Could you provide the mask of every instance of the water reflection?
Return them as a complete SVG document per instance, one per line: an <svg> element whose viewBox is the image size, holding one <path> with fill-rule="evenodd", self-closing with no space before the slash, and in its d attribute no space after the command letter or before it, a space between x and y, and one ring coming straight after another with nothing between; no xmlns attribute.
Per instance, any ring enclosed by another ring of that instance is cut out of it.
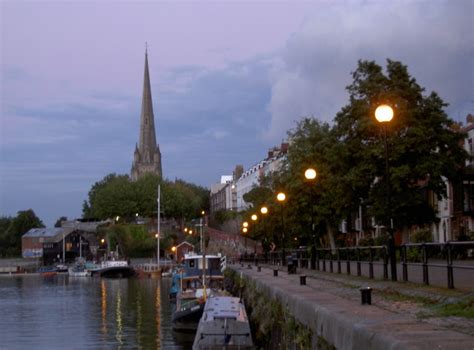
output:
<svg viewBox="0 0 474 350"><path fill-rule="evenodd" d="M26 276L0 277L0 309L2 313L9 316L0 318L0 337L2 341L0 348L13 349L36 349L40 348L57 349L71 348L92 349L103 348L184 349L189 346L179 342L180 338L172 335L171 316L172 308L168 299L170 281L165 279L130 279L112 280L96 278L69 278L65 274L46 279L41 276Z"/></svg>
<svg viewBox="0 0 474 350"><path fill-rule="evenodd" d="M119 349L121 349L121 345L123 345L122 336L122 323L121 302L121 293L119 288L117 293L116 300L116 333L115 337L119 345Z"/></svg>
<svg viewBox="0 0 474 350"><path fill-rule="evenodd" d="M107 321L106 317L107 311L107 293L104 280L101 280L101 308L102 324L102 328L101 328L103 335L107 335Z"/></svg>
<svg viewBox="0 0 474 350"><path fill-rule="evenodd" d="M155 293L155 307L156 311L155 316L156 314L155 320L156 318L156 344L158 348L161 348L161 316L160 318L161 312L161 290L160 285L158 282L157 285Z"/></svg>

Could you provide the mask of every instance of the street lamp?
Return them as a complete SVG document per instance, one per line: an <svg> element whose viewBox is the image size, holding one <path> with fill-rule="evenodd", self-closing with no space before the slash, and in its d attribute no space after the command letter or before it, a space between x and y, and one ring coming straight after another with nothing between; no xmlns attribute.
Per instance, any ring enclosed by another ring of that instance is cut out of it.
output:
<svg viewBox="0 0 474 350"><path fill-rule="evenodd" d="M281 210L281 219L282 239L282 265L284 265L286 264L285 259L285 231L284 227L283 208L283 203L286 199L286 197L285 193L281 192L280 191L277 195L277 200L279 201Z"/></svg>
<svg viewBox="0 0 474 350"><path fill-rule="evenodd" d="M248 223L246 220L245 222L243 222L242 226L245 228L247 228L249 224Z"/></svg>
<svg viewBox="0 0 474 350"><path fill-rule="evenodd" d="M253 221L257 221L257 217L258 218L256 214L252 214L251 216L251 220Z"/></svg>
<svg viewBox="0 0 474 350"><path fill-rule="evenodd" d="M385 165L386 197L386 213L388 213L385 218L385 222L389 235L388 246L391 271L391 277L392 281L397 281L397 273L396 260L395 245L393 229L393 223L391 203L391 193L390 174L389 161L387 137L386 124L390 122L393 118L394 113L392 108L388 105L379 105L375 111L375 117L378 122L382 124L384 136L385 156Z"/></svg>
<svg viewBox="0 0 474 350"><path fill-rule="evenodd" d="M260 208L260 212L262 215L263 234L263 237L264 245L262 241L262 245L264 250L265 260L265 264L267 261L267 240L266 223L264 219L264 216L268 214L268 209L265 205Z"/></svg>
<svg viewBox="0 0 474 350"><path fill-rule="evenodd" d="M314 191L312 186L311 189L311 231L312 235L311 258L311 269L315 269L316 267L316 244L317 244L316 240L314 222ZM304 175L307 181L311 184L316 179L317 175L317 174L316 170L312 168L307 168L304 174Z"/></svg>

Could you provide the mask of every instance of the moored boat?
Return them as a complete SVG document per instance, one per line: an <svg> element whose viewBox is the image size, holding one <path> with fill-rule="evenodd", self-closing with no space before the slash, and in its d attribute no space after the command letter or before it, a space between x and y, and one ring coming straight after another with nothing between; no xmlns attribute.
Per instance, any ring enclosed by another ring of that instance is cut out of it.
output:
<svg viewBox="0 0 474 350"><path fill-rule="evenodd" d="M71 277L87 277L91 276L91 272L87 269L86 268L85 264L78 263L72 267L71 266L68 270L68 275Z"/></svg>
<svg viewBox="0 0 474 350"><path fill-rule="evenodd" d="M202 315L207 297L220 295L224 294L223 281L223 276L221 262L223 258L219 255L206 255L204 259L203 255L186 254L184 260L184 265L177 280L179 285L176 297L176 308L172 316L173 330L181 332L195 331Z"/></svg>
<svg viewBox="0 0 474 350"><path fill-rule="evenodd" d="M47 277L51 277L56 275L57 274L57 270L56 266L43 266L39 268L38 271L42 276Z"/></svg>
<svg viewBox="0 0 474 350"><path fill-rule="evenodd" d="M95 269L90 271L92 276L95 276L111 278L126 278L135 276L135 271L133 267L129 265L128 261L124 260L108 260L103 262Z"/></svg>
<svg viewBox="0 0 474 350"><path fill-rule="evenodd" d="M249 322L243 301L235 297L220 296L208 298L201 318L197 330L192 350L217 349L239 349L243 350L254 349Z"/></svg>

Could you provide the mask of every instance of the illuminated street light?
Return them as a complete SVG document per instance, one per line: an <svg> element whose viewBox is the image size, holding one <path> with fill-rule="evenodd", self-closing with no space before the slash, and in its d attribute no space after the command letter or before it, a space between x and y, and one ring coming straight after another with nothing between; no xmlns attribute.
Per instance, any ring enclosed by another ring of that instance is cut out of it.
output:
<svg viewBox="0 0 474 350"><path fill-rule="evenodd" d="M263 240L262 245L264 249L265 258L265 262L267 262L268 239L267 234L266 225L266 221L264 218L268 213L269 212L267 207L266 206L262 206L260 209L261 214L262 214L263 234Z"/></svg>
<svg viewBox="0 0 474 350"><path fill-rule="evenodd" d="M172 246L171 250L173 253L176 252L176 246Z"/></svg>
<svg viewBox="0 0 474 350"><path fill-rule="evenodd" d="M316 170L312 169L314 168L309 168L305 171L305 175L304 173L306 179L309 180L313 180L315 179L317 175Z"/></svg>
<svg viewBox="0 0 474 350"><path fill-rule="evenodd" d="M382 123L386 122L390 122L392 120L394 113L392 108L388 105L381 105L377 107L375 112L375 116L378 122Z"/></svg>
<svg viewBox="0 0 474 350"><path fill-rule="evenodd" d="M282 239L282 265L285 265L286 263L285 250L285 230L284 226L283 209L283 203L286 199L286 197L285 193L281 192L280 191L277 195L277 199L280 203L281 215L281 219Z"/></svg>
<svg viewBox="0 0 474 350"><path fill-rule="evenodd" d="M314 188L315 187L311 186L311 231L312 235L311 258L311 269L316 269L316 246L317 244L315 232L314 217L314 205L315 199L314 192ZM317 176L317 171L313 168L307 168L304 174L306 180L312 185L315 180ZM319 264L318 267L319 270Z"/></svg>
<svg viewBox="0 0 474 350"><path fill-rule="evenodd" d="M280 203L281 202L285 201L286 197L285 193L281 192L280 191L277 195L277 199Z"/></svg>
<svg viewBox="0 0 474 350"><path fill-rule="evenodd" d="M249 224L248 223L246 220L245 222L243 222L242 226L245 228L247 228Z"/></svg>
<svg viewBox="0 0 474 350"><path fill-rule="evenodd" d="M396 259L395 244L393 228L393 223L391 203L391 192L390 175L389 160L386 125L385 125L393 119L394 113L393 109L388 105L381 105L376 108L375 117L378 122L382 124L384 135L385 157L385 165L386 197L386 211L385 224L389 234L388 247L388 251L391 268L391 277L392 281L397 281L397 274Z"/></svg>
<svg viewBox="0 0 474 350"><path fill-rule="evenodd" d="M251 216L251 220L253 221L257 221L257 217L258 218L256 214L252 214Z"/></svg>
<svg viewBox="0 0 474 350"><path fill-rule="evenodd" d="M242 229L243 233L247 233L248 232L248 228L246 227L245 227Z"/></svg>

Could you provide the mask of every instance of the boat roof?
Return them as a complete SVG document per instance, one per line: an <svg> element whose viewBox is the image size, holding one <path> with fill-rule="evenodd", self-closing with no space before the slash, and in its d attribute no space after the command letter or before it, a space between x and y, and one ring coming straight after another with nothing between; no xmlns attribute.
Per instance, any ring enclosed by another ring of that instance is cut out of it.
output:
<svg viewBox="0 0 474 350"><path fill-rule="evenodd" d="M211 321L217 319L221 319L228 318L233 319L244 322L248 321L244 306L240 299L235 297L221 296L208 298L205 307L204 311L206 314L206 321Z"/></svg>

